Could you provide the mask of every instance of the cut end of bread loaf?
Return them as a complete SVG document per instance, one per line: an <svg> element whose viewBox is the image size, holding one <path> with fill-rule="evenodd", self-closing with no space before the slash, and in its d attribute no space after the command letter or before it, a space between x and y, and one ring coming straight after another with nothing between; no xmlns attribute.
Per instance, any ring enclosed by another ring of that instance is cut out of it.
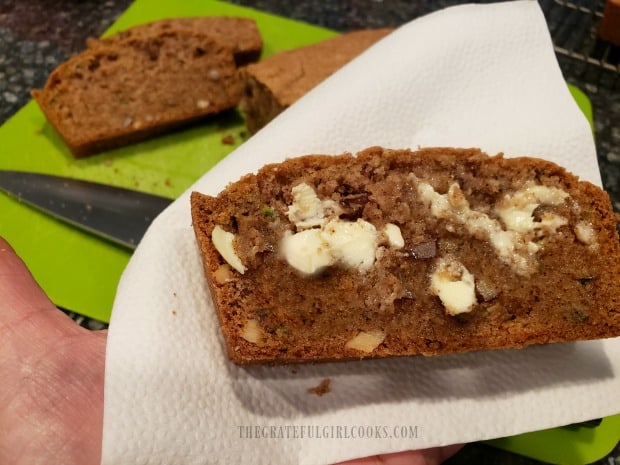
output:
<svg viewBox="0 0 620 465"><path fill-rule="evenodd" d="M249 132L255 133L309 91L375 43L390 33L392 29L384 28L354 31L307 46L281 52L244 68L242 72L244 95L241 105Z"/></svg>
<svg viewBox="0 0 620 465"><path fill-rule="evenodd" d="M606 193L549 162L537 159L490 157L476 150L428 149L415 152L372 148L353 156L306 156L266 167L233 183L215 198L194 192L191 198L193 224L205 272L230 359L236 363L292 363L448 353L505 348L519 348L536 344L620 336L620 250L615 217Z"/></svg>

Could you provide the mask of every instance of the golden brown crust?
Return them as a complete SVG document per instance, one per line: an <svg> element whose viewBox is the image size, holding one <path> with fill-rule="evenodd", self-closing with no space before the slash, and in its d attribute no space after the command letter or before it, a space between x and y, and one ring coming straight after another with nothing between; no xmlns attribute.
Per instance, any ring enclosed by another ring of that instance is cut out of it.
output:
<svg viewBox="0 0 620 465"><path fill-rule="evenodd" d="M620 336L620 250L615 218L607 193L592 184L584 182L557 165L541 159L489 157L477 150L433 149L392 151L374 147L354 155L302 157L263 167L256 175L247 175L214 198L193 192L191 199L193 225L230 359L236 363L290 363L398 356L420 354L429 355L502 348L519 348L534 344ZM295 231L287 215L292 187L303 182L312 186L320 199L336 201L342 209L339 217L353 221L360 217L380 230L386 223L398 224L406 244L401 251L384 247L371 269L365 272L334 264L311 276L298 273L281 257L280 242L285 231ZM422 181L430 183L439 194L457 182L472 208L500 222L493 208L503 197L533 184L568 192L569 198L554 206L543 205L532 213L538 222L547 213L567 219L555 232L536 236L535 270L524 274L500 259L487 238L454 221L434 216L417 189ZM476 279L476 303L469 312L450 316L441 300L430 291L430 275L444 257L459 260ZM212 244L211 235L215 225L235 234L235 250L247 269L243 275L229 267ZM577 230L586 224L593 236L586 240Z"/></svg>
<svg viewBox="0 0 620 465"><path fill-rule="evenodd" d="M383 29L354 31L307 46L278 53L243 69L243 76L245 92L241 105L246 117L246 123L250 132L255 133L281 112L325 79L379 40L390 33L393 29L385 28Z"/></svg>

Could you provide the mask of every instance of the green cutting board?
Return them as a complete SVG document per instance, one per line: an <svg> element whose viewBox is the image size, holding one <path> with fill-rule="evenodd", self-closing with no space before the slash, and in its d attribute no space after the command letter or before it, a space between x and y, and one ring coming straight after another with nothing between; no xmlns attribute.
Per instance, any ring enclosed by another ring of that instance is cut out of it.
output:
<svg viewBox="0 0 620 465"><path fill-rule="evenodd" d="M31 101L0 128L0 168L43 172L102 182L175 198L204 173L238 146L247 136L241 113L232 112L190 129L88 158L74 159L44 117L36 103ZM9 241L26 263L41 286L56 305L105 322L109 321L112 304L120 276L130 257L131 252L66 225L0 194L0 235ZM251 17L256 20L264 41L263 56L335 36L335 32L230 4L201 0L137 0L106 33L106 35L133 25L167 17L205 15L225 15ZM233 144L223 144L222 137L233 136Z"/></svg>
<svg viewBox="0 0 620 465"><path fill-rule="evenodd" d="M0 128L0 168L45 172L101 182L154 193L174 198L247 138L242 116L238 113L232 113L185 131L84 159L75 160L46 121L35 102L30 102ZM131 255L130 251L68 226L3 195L0 199L0 234L10 242L24 260L41 286L58 306L104 321L108 321L118 281ZM264 40L264 56L334 36L336 32L252 10L214 1L198 0L137 0L105 34L109 34L136 24L167 17L202 15L229 15L250 17L256 20ZM601 457L610 451L619 439L620 416L606 418L598 428L559 428L490 441L490 445L552 463L563 464L588 463ZM571 92L591 123L592 111L587 97L572 86ZM222 144L222 137L233 135L233 145Z"/></svg>
<svg viewBox="0 0 620 465"><path fill-rule="evenodd" d="M589 464L601 459L611 452L620 440L620 414L603 418L599 426L593 427L580 424L527 433L485 442L495 447L539 460L546 463L562 465L580 465Z"/></svg>

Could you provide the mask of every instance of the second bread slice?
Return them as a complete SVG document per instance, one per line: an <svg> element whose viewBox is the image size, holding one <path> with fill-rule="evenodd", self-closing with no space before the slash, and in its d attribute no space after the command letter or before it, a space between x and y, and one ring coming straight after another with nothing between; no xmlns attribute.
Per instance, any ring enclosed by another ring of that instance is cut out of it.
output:
<svg viewBox="0 0 620 465"><path fill-rule="evenodd" d="M179 126L234 107L240 99L241 88L232 51L209 37L189 31L176 30L163 32L147 37L137 37L87 50L71 59L52 72L43 90L33 90L32 94L50 122L58 132L76 157L85 156L104 150L139 141Z"/></svg>

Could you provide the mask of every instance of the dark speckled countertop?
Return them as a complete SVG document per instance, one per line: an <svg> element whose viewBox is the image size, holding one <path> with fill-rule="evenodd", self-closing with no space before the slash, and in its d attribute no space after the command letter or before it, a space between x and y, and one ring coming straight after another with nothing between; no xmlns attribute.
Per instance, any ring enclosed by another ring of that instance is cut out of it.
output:
<svg viewBox="0 0 620 465"><path fill-rule="evenodd" d="M68 57L82 50L86 38L102 34L129 5L131 0L100 1L92 0L0 0L0 125L30 100L29 89L42 86L52 70ZM610 193L616 211L620 211L620 51L596 39L596 30L605 0L583 0L579 1L539 0L546 15L560 65L567 81L581 89L590 98L593 108L598 158L605 189ZM454 0L351 0L332 2L313 0L232 0L238 4L341 31L370 27L397 26L423 14L461 2ZM483 444L470 444L446 463L451 465L475 463L480 464L513 464L532 465L540 462L492 448ZM599 465L620 465L620 444L610 455L598 461ZM74 315L75 319L84 326L98 328L101 324Z"/></svg>

